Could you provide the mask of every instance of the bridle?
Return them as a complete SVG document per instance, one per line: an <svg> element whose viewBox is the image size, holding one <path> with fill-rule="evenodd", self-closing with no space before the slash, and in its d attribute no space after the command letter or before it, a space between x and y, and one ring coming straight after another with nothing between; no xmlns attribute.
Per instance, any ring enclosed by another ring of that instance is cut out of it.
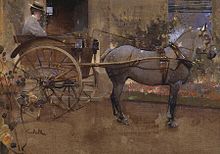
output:
<svg viewBox="0 0 220 154"><path fill-rule="evenodd" d="M205 55L207 55L207 58L211 60L212 59L216 56L217 53L216 48L214 44L212 44L213 40L212 37L213 39L212 35L211 38L207 33L206 34L207 30L203 28L203 29L200 30L201 35L200 33L199 37L203 37L201 38L204 44L204 48L203 49L199 48L194 49L196 50L196 54Z"/></svg>
<svg viewBox="0 0 220 154"><path fill-rule="evenodd" d="M207 30L200 30L201 34L197 37L202 37L202 42L206 42L204 44L205 48L204 49L196 48L195 50L195 42L193 42L193 46L192 49L186 47L180 46L182 47L179 47L173 43L171 42L169 42L169 47L172 49L176 56L176 60L178 61L176 68L172 70L174 71L179 68L182 63L190 72L190 70L194 64L195 65L197 64L193 61L187 59L182 53L180 49L185 49L191 52L197 52L195 53L200 55L204 54L207 55L207 58L210 59L214 58L216 54L215 52L213 56L212 53L213 55L211 48L215 45L210 45L211 41L211 39L208 34L204 34L204 32ZM159 61L166 64L164 65L167 66L162 69L162 84L166 84L165 83L167 77L169 64L169 60L165 61L162 59ZM184 33L179 37L182 37ZM205 52L208 50L209 50L209 52Z"/></svg>

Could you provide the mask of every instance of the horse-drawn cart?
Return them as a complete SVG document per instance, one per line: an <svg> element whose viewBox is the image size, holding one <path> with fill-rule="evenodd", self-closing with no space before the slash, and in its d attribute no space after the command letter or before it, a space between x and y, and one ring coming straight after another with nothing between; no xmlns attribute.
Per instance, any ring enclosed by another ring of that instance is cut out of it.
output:
<svg viewBox="0 0 220 154"><path fill-rule="evenodd" d="M197 54L206 54L208 59L214 58L216 54L212 49L213 45L212 46L211 38L207 30L206 31L206 25L199 30L194 30L190 29L182 34L176 41L176 44L181 44L180 47L172 43L167 47L158 52L154 51L146 51L130 46L123 46L110 50L106 51L102 57L102 63L92 63L92 58L96 53L99 48L99 42L87 35L55 36L57 37L40 37L28 38L24 36L18 36L15 38L16 42L21 43L13 52L11 56L13 58L19 55L19 57L15 64L13 71L17 75L18 79L23 79L17 82L20 87L19 91L23 91L24 92L18 100L19 104L25 106L33 105L39 107L41 107L48 102L66 110L73 109L78 103L83 92L83 79L88 78L89 76L90 68L99 67L104 67L113 84L113 89L111 99L113 104L114 114L119 114L119 119L125 119L124 118L119 105L119 98L124 84L127 79L130 78L138 82L151 85L169 85L172 87L173 84L185 83L188 78L192 62ZM178 90L174 90L175 94ZM115 113L116 111L120 113Z"/></svg>

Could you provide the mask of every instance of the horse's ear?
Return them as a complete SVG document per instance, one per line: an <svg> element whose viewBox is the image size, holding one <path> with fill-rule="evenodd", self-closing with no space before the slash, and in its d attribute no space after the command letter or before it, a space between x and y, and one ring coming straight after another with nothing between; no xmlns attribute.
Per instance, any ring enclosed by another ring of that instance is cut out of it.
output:
<svg viewBox="0 0 220 154"><path fill-rule="evenodd" d="M206 22L200 30L203 32L207 30L207 24Z"/></svg>

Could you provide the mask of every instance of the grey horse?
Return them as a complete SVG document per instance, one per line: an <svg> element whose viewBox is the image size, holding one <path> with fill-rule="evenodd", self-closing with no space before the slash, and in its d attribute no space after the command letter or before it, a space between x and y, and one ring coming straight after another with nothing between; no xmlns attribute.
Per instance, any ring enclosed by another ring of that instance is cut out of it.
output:
<svg viewBox="0 0 220 154"><path fill-rule="evenodd" d="M206 26L203 26L202 28L194 30L190 29L185 32L176 40L175 44L171 44L163 49L163 54L156 51L145 51L129 45L122 46L106 51L101 58L101 61L105 63L119 63L119 65L111 65L105 68L108 75L113 85L112 93L110 97L112 103L113 113L116 117L118 121L124 124L128 124L128 119L123 113L121 109L120 102L120 98L125 82L129 78L139 83L152 86L157 85L170 85L170 91L168 103L168 108L167 115L168 121L167 123L169 127L177 127L174 119L175 109L177 98L178 92L182 84L186 83L187 80L190 74L190 69L191 69L193 60L197 54L206 54L208 59L212 59L216 56L216 52L212 48L212 38L210 34L207 30ZM122 63L127 61L130 61L130 63Z"/></svg>

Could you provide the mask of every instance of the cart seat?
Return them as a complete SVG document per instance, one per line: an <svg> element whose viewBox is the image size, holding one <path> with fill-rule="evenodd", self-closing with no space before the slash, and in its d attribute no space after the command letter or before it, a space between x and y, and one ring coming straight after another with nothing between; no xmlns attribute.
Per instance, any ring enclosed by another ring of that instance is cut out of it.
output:
<svg viewBox="0 0 220 154"><path fill-rule="evenodd" d="M23 43L34 38L35 38L35 36L29 35L15 35L14 37L13 35L15 43Z"/></svg>

